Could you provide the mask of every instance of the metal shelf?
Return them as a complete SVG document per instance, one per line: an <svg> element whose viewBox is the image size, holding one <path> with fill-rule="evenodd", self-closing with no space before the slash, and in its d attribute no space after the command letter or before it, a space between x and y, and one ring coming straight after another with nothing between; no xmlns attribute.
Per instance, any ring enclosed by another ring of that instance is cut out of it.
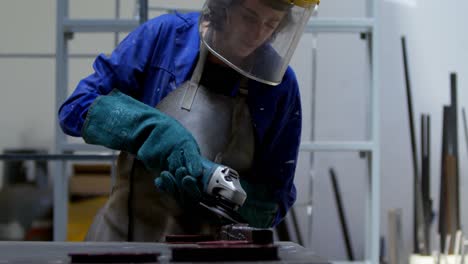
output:
<svg viewBox="0 0 468 264"><path fill-rule="evenodd" d="M55 59L57 54L53 53L0 53L0 58L11 59L32 59L30 58L39 59ZM71 58L93 59L97 56L97 54L87 53L86 53L78 53L74 54L69 54L68 57Z"/></svg>
<svg viewBox="0 0 468 264"><path fill-rule="evenodd" d="M117 158L117 156L113 154L20 154L14 153L16 154L0 154L0 160L5 161L33 160L36 161L67 161L72 160L76 161L103 160L112 160Z"/></svg>
<svg viewBox="0 0 468 264"><path fill-rule="evenodd" d="M69 0L56 0L56 51L55 55L56 65L56 86L55 90L56 98L56 111L67 97L67 89L69 77L69 59L73 57L82 58L86 58L90 54L79 54L75 55L69 53L69 42L73 33L79 32L98 33L107 32L116 34L120 32L128 32L132 30L147 19L147 0L139 0L139 15L138 19L119 19L119 11L117 10L115 19L70 19L69 14ZM53 230L54 241L65 241L67 233L68 211L68 177L66 177L67 165L67 159L59 160L57 155L57 161L53 164L51 172L54 182L54 232ZM80 151L89 153L81 158L95 157L98 160L108 159L115 160L114 153L110 150L102 147L87 145L83 143L71 143L67 142L67 138L56 121L55 126L55 138L54 153L61 155L64 159L69 154L75 154ZM50 55L45 55L39 54L37 58L49 58ZM119 9L119 0L116 0L116 9Z"/></svg>
<svg viewBox="0 0 468 264"><path fill-rule="evenodd" d="M372 18L312 18L307 24L306 28L306 32L313 33L328 33L332 32L345 33L354 33L369 32L373 30L375 25L375 20Z"/></svg>
<svg viewBox="0 0 468 264"><path fill-rule="evenodd" d="M367 162L367 171L369 175L368 188L366 195L365 204L366 212L365 221L364 262L331 262L334 263L366 263L379 264L380 210L380 142L379 119L379 60L380 56L377 47L379 47L379 0L366 0L367 7L366 12L367 16L362 18L329 18L315 17L308 21L305 30L308 33L352 33L356 34L367 33L371 33L367 39L370 61L370 92L368 100L368 130L369 140L365 141L317 141L312 130L310 141L302 141L300 151L305 152L310 152L311 168L313 168L313 153L319 151L346 151L369 152L366 156ZM308 211L309 223L309 230L308 235L312 238L312 219L313 211ZM309 200L303 205L309 210L313 207L310 202L313 200L313 195L309 194ZM311 187L313 182L313 177L311 177L309 182ZM313 118L311 124L313 128L315 119Z"/></svg>
<svg viewBox="0 0 468 264"><path fill-rule="evenodd" d="M96 19L92 20L86 19L63 19L63 29L65 33L86 32L108 32L112 33L123 32L128 32L132 30L139 25L139 21L127 19L128 20L120 19Z"/></svg>
<svg viewBox="0 0 468 264"><path fill-rule="evenodd" d="M306 32L316 32L314 33L323 32L321 33L338 32L352 33L361 32L368 32L372 30L374 26L374 19L370 18L314 18L307 23ZM140 22L136 20L125 19L96 19L92 20L86 19L64 19L63 23L64 31L69 33L78 32L128 32L135 28Z"/></svg>
<svg viewBox="0 0 468 264"><path fill-rule="evenodd" d="M61 143L60 145L60 149L64 152L73 152L77 151L88 152L96 152L107 153L115 151L102 146L97 145L93 145L87 144L83 142L84 143Z"/></svg>
<svg viewBox="0 0 468 264"><path fill-rule="evenodd" d="M300 147L300 151L373 151L375 148L375 144L370 141L345 141L341 142L337 141L321 141L323 142L317 141L303 141Z"/></svg>

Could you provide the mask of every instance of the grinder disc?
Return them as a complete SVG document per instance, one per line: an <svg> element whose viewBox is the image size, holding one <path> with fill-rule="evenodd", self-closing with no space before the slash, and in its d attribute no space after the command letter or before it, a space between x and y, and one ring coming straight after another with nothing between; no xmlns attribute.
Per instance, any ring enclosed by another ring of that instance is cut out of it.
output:
<svg viewBox="0 0 468 264"><path fill-rule="evenodd" d="M207 209L212 212L218 216L223 218L235 224L243 223L247 223L246 222L239 213L238 213L229 207L224 205L221 200L217 202L219 203L208 202L210 201L206 200L199 203L201 206Z"/></svg>

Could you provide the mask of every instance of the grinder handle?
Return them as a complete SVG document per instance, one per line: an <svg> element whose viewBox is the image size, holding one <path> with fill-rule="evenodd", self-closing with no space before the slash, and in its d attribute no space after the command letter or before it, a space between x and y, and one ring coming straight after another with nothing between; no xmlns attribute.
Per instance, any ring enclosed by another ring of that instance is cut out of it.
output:
<svg viewBox="0 0 468 264"><path fill-rule="evenodd" d="M203 173L202 180L203 190L205 193L208 186L208 184L216 169L220 165L209 160L203 157L202 158Z"/></svg>

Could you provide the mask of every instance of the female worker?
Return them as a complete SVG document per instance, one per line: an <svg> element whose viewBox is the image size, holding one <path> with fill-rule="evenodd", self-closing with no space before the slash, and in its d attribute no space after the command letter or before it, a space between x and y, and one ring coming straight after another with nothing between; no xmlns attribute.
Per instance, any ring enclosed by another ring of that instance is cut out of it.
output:
<svg viewBox="0 0 468 264"><path fill-rule="evenodd" d="M118 178L108 201L95 218L87 236L87 240L110 241L161 241L169 234L215 233L223 221L197 204L203 189L203 158L228 166L239 172L242 186L248 197L238 212L249 225L257 227L272 227L280 222L296 199L296 190L293 183L301 131L301 109L298 85L293 71L288 65L306 23L318 4L318 0L207 0L200 13L163 15L147 22L129 34L109 57L100 54L94 62L94 73L80 81L75 90L59 109L60 124L64 132L73 136L81 136L87 143L100 145L121 151L118 160Z"/></svg>

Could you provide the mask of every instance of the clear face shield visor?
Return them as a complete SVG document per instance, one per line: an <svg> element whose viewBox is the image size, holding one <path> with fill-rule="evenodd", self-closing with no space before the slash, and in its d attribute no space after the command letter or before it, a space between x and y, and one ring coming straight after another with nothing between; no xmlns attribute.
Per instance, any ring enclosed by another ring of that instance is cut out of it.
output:
<svg viewBox="0 0 468 264"><path fill-rule="evenodd" d="M311 15L317 8L319 0L207 0L203 7L199 25L201 39L210 52L243 75L254 80L271 85L276 85L280 83L296 48L305 27Z"/></svg>

